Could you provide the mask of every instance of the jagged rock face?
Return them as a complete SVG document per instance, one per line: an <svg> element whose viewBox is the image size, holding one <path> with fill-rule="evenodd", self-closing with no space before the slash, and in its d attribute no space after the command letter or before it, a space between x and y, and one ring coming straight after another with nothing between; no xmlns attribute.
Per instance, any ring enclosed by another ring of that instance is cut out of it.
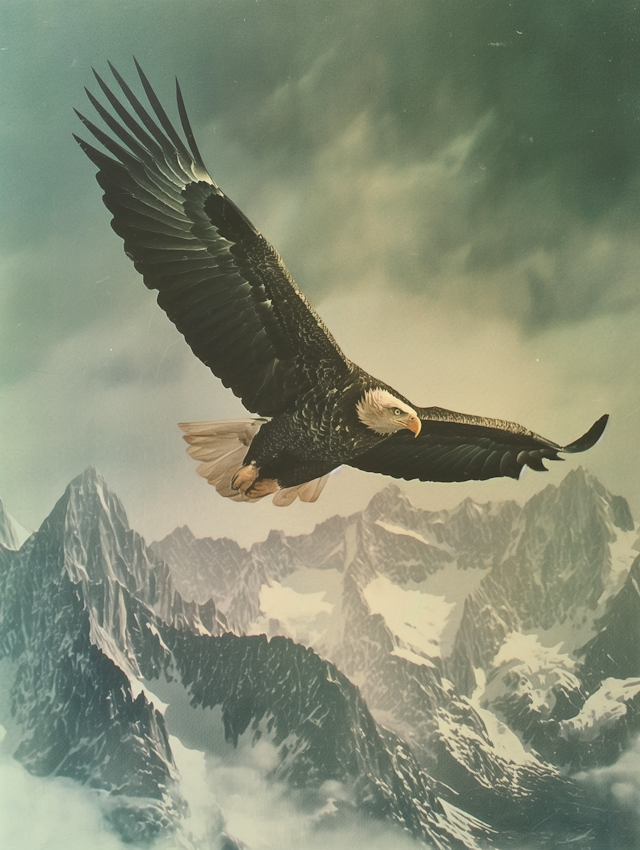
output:
<svg viewBox="0 0 640 850"><path fill-rule="evenodd" d="M575 770L597 763L603 753L585 740L587 721L580 714L590 693L574 651L596 632L598 618L619 587L631 562L634 525L625 500L610 494L589 474L578 468L557 487L549 487L521 508L514 503L478 505L468 499L452 511L430 512L416 509L394 484L377 494L362 514L327 521L311 535L290 539L278 532L243 555L243 572L235 591L250 616L236 620L241 629L289 636L315 648L357 683L376 719L410 744L417 760L433 779L463 794L467 812L486 817L506 831L514 823L535 825L545 807L551 836L564 826L577 830L590 816L574 802L579 793L556 768ZM504 722L513 735L512 750L505 749L484 721ZM627 730L635 728L632 716L635 697L620 698ZM215 563L210 565L211 591L217 600ZM627 742L620 726L613 736Z"/></svg>
<svg viewBox="0 0 640 850"><path fill-rule="evenodd" d="M344 528L346 520L341 517L334 517L316 527L312 534L289 538L277 531L272 531L265 542L254 544L249 552L234 541L224 538L214 540L210 538L196 539L187 527L177 529L161 541L151 544L149 551L170 565L173 579L183 598L203 602L214 596L219 610L224 613L228 627L239 633L245 631L260 615L259 594L261 587L284 578L301 566L317 569L343 569L345 556Z"/></svg>
<svg viewBox="0 0 640 850"><path fill-rule="evenodd" d="M458 810L458 823L452 821L430 787L430 781L415 761L410 750L390 733L381 734L356 688L333 665L288 639L276 637L269 641L263 636L241 637L231 635L194 641L190 635L162 627L161 636L165 651L164 666L142 670L151 677L176 677L187 687L191 707L210 709L221 706L226 739L235 746L242 734L250 734L255 743L265 735L278 750L278 762L271 777L288 782L294 788L318 789L330 781L346 783L358 810L378 819L394 821L410 833L444 848L476 847L474 835L487 837L487 827Z"/></svg>
<svg viewBox="0 0 640 850"><path fill-rule="evenodd" d="M72 483L40 530L16 553L0 548L0 648L16 665L11 699L16 723L24 731L15 753L32 772L61 774L111 793L108 816L126 840L150 839L161 830L175 830L185 847L194 847L181 825L186 809L168 737L179 718L197 711L201 738L191 745L206 750L221 720L228 742L268 740L279 756L272 777L308 793L336 781L349 790L342 804L391 821L439 848L478 848L489 836L484 820L499 831L502 845L519 847L532 830L540 846L562 840L601 850L606 829L593 800L571 778L571 772L612 763L640 730L640 661L638 653L640 558L631 568L637 538L625 501L609 494L590 476L579 469L525 504L477 505L468 500L452 511L429 512L416 509L394 484L377 495L362 514L329 519L309 535L289 537L277 531L248 551L229 540L196 540L186 527L149 548L128 526L122 505L91 470ZM168 704L165 716L152 707L158 697Z"/></svg>
<svg viewBox="0 0 640 850"><path fill-rule="evenodd" d="M522 739L550 760L572 771L612 764L631 744L640 728L640 558L636 558L620 591L610 598L607 613L595 621L596 635L572 657L555 649L537 647L538 652L528 652L529 663L513 659L505 663L496 663L483 696L484 703L521 735Z"/></svg>
<svg viewBox="0 0 640 850"><path fill-rule="evenodd" d="M109 622L108 631L118 635L119 588L124 588L136 598L148 605L163 621L204 634L220 634L226 630L226 620L218 614L215 604L210 598L202 605L185 601L175 587L170 570L163 561L150 556L140 535L130 528L122 505L94 470L88 470L70 485L63 500L58 503L64 511L64 536L65 565L73 582L83 582L98 626L102 627L105 620ZM102 589L94 593L94 588Z"/></svg>
<svg viewBox="0 0 640 850"><path fill-rule="evenodd" d="M594 479L588 480L583 470L575 470L566 477L559 488L547 488L528 502L522 514L522 532L519 539L496 573L495 580L503 585L506 597L516 611L525 629L536 628L548 629L557 623L563 624L577 609L595 610L611 570L611 556L609 544L614 542L619 510L615 510L603 487Z"/></svg>
<svg viewBox="0 0 640 850"><path fill-rule="evenodd" d="M433 748L431 738L438 725L433 716L437 708L451 703L451 685L442 682L440 648L430 655L421 636L416 646L396 635L365 598L367 587L383 576L395 585L419 585L445 568L468 576L465 582L474 584L503 554L509 542L509 529L520 510L515 504L477 506L468 501L454 511L428 512L416 509L394 484L375 496L365 513L347 519L336 517L318 526L312 535L290 538L273 531L264 543L254 545L249 552L233 548L234 563L242 566L233 583L228 580L227 541L195 541L179 529L153 549L167 559L174 574L206 575L208 584L199 588L200 597L212 592L231 622L238 623L239 629L280 633L308 643L313 631L291 630L282 619L261 611L261 592L270 587L321 570L326 579L336 573L340 588L332 616L313 641L313 647L336 663L360 688L379 718L401 735L411 728L412 742L427 758ZM457 705L454 714L476 730L482 725L470 707ZM419 665L401 656L403 652L418 659ZM214 561L214 552L223 554L222 562ZM318 577L318 590L328 588ZM304 594L299 594L301 609L305 607ZM201 566L205 557L210 557L206 570Z"/></svg>
<svg viewBox="0 0 640 850"><path fill-rule="evenodd" d="M396 485L390 485L373 498L364 513L365 524L392 531L398 543L398 535L412 537L429 547L431 558L425 558L425 549L420 552L420 568L411 577L405 573L403 580L421 581L425 578L424 570L431 572L441 567L443 563L454 561L460 570L475 569L486 569L498 562L510 541L513 523L521 510L515 502L507 502L496 505L489 503L480 505L467 498L454 510L433 512L416 509ZM433 561L431 570L428 565L432 557Z"/></svg>
<svg viewBox="0 0 640 850"><path fill-rule="evenodd" d="M446 663L434 645L431 657L423 643L410 644L411 630L402 638L387 624L385 617L372 611L372 601L362 587L371 587L379 574L405 577L409 558L414 559L421 543L405 534L411 527L405 516L403 525L369 528L363 523L363 540L345 574L343 603L344 625L342 645L335 652L335 661L358 685L377 719L409 742L420 764L442 789L442 797L450 801L463 798L466 812L489 821L493 827L507 832L515 826L524 833L539 821L541 808L548 808L548 828L552 834L566 834L567 839L581 830L587 814L570 803L576 791L571 783L562 779L554 767L533 758L524 763L515 763L497 751L481 717L473 705L456 691L444 674ZM463 515L470 521L465 529L457 511L456 536L466 540L480 513L465 506ZM387 539L379 546L380 536L400 535L397 548ZM429 569L435 561L428 551L425 559ZM395 553L395 566L390 567L388 559ZM450 569L452 562L442 559ZM488 508L485 515L493 516Z"/></svg>
<svg viewBox="0 0 640 850"><path fill-rule="evenodd" d="M607 613L596 622L598 634L579 650L579 655L583 657L583 678L590 694L605 679L611 677L623 679L640 677L640 555L633 563L623 587L619 593L612 599Z"/></svg>
<svg viewBox="0 0 640 850"><path fill-rule="evenodd" d="M16 666L11 697L14 724L23 732L15 754L32 773L63 775L107 793L106 814L125 841L149 842L160 832L174 831L183 848L194 847L181 825L187 810L169 743L169 730L162 714L154 708L154 687L174 698L177 687L185 711L201 711L214 737L219 706L227 740L234 747L241 736L266 737L279 753L273 776L295 788L320 789L326 782L339 782L349 789L348 805L373 817L391 820L413 835L443 848L479 848L476 838L489 835L485 825L455 808L439 802L427 777L404 744L388 732L381 733L357 689L333 665L288 639L223 635L214 604L185 603L173 584L164 563L148 553L141 538L129 529L122 506L95 472L89 471L71 484L43 525L18 554L3 550L0 560L0 649ZM259 565L263 575L278 571L272 548L260 554ZM286 551L305 551L306 541L274 541ZM240 846L227 836L220 836L229 848Z"/></svg>
<svg viewBox="0 0 640 850"><path fill-rule="evenodd" d="M74 561L74 553L87 552L86 543L98 541L95 527L87 540L72 521L79 516L72 506L71 494L68 490L43 525L18 554L2 563L0 602L0 648L17 666L10 697L15 721L22 730L22 739L14 755L34 774L65 776L117 795L108 815L126 841L147 840L165 830L174 828L185 812L185 803L177 787L177 778L163 718L141 694L134 700L127 673L96 645L90 599L84 593L90 581L106 586L95 573L96 565L83 556L81 562ZM123 625L121 609L110 620L124 649L130 641L122 639ZM88 565L94 577L77 578ZM94 557L100 545L94 545Z"/></svg>
<svg viewBox="0 0 640 850"><path fill-rule="evenodd" d="M209 600L214 588L219 605L223 609L231 609L240 579L247 570L248 562L247 552L234 541L224 538L217 540L207 539L196 539L190 530L186 526L176 530L161 542L152 544L149 548L150 553L170 564L172 578L182 597L202 604Z"/></svg>
<svg viewBox="0 0 640 850"><path fill-rule="evenodd" d="M593 634L593 624L605 598L619 588L620 565L614 562L616 541L627 536L627 551L631 541L633 524L626 501L607 493L600 483L580 469L570 472L558 488L548 487L528 502L514 526L512 542L504 557L466 601L464 613L448 669L455 682L463 692L470 694L475 686L473 668L490 669L491 661L509 634L519 631L556 632L570 650L575 650Z"/></svg>
<svg viewBox="0 0 640 850"><path fill-rule="evenodd" d="M580 660L576 670L580 679L583 699L577 703L576 710L567 713L553 732L552 740L557 739L556 747L563 760L575 770L613 764L619 756L630 748L640 731L640 556L634 560L622 589L608 601L606 613L595 622L597 634L576 653Z"/></svg>

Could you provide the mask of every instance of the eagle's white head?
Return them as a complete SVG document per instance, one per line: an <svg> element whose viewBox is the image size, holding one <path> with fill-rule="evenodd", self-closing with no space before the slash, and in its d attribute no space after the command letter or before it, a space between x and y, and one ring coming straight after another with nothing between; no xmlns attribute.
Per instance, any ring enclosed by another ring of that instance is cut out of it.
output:
<svg viewBox="0 0 640 850"><path fill-rule="evenodd" d="M376 433L382 435L388 435L406 428L418 437L421 427L421 422L415 410L383 388L368 389L357 403L356 408L358 417L361 422Z"/></svg>

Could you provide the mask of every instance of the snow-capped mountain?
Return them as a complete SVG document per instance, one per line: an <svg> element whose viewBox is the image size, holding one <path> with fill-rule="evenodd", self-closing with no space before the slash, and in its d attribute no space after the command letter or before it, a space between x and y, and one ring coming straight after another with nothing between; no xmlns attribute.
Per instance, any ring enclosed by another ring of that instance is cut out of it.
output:
<svg viewBox="0 0 640 850"><path fill-rule="evenodd" d="M128 525L123 506L93 469L73 481L39 530L16 551L0 548L0 671L5 691L0 707L8 733L3 745L34 775L66 777L95 790L105 817L124 841L137 843L172 835L180 848L238 848L243 842L227 835L225 804L212 795L209 832L196 835L189 825L190 790L183 771L198 760L201 784L220 774L234 752L257 751L265 783L288 789L285 796L316 829L335 829L355 816L376 820L438 848L555 847L567 841L580 850L631 850L638 837L619 778L640 728L640 564L636 531L627 504L580 468L521 507L512 502L479 505L467 500L451 511L419 511L394 484L377 494L363 513L327 520L308 535L289 537L276 531L247 551L231 540L198 540L184 527L149 547ZM603 800L604 776L612 785Z"/></svg>
<svg viewBox="0 0 640 850"><path fill-rule="evenodd" d="M29 536L29 532L18 523L5 508L0 499L0 546L10 550L18 550Z"/></svg>
<svg viewBox="0 0 640 850"><path fill-rule="evenodd" d="M203 843L184 826L189 811L174 753L185 748L200 753L205 767L243 743L265 746L272 755L267 774L270 781L284 784L325 830L356 813L385 823L440 848L477 848L492 833L486 825L446 799L415 758L409 745L388 729L379 728L356 687L330 662L286 637L240 636L227 632L224 618L213 601L186 601L174 585L169 569L128 525L122 506L95 471L89 470L71 483L44 524L16 554L3 549L0 564L0 644L4 681L8 683L8 710L2 721L10 731L5 743L25 767L36 775L66 777L97 791L106 818L125 841L146 843L171 834L180 848L240 846L225 833L223 810L215 832ZM265 576L275 567L264 550L258 563Z"/></svg>
<svg viewBox="0 0 640 850"><path fill-rule="evenodd" d="M128 527L123 508L92 469L71 483L43 525L15 554L5 550L0 567L0 645L5 665L12 664L10 701L13 716L9 718L16 758L34 774L65 776L106 792L105 810L109 819L128 842L177 826L188 808L178 789L177 776L163 717L146 698L139 684L140 663L135 642L141 611L152 629L155 618L195 633L210 634L223 632L212 602L204 606L184 601L173 588L167 565L148 560L142 539Z"/></svg>
<svg viewBox="0 0 640 850"><path fill-rule="evenodd" d="M445 800L463 802L467 811L508 832L535 830L537 841L549 836L588 834L581 847L599 846L598 829L571 774L585 767L612 762L640 729L638 718L637 645L631 649L622 636L632 634L621 621L635 616L631 566L637 554L637 533L625 499L612 495L584 469L575 469L558 487L549 486L522 507L513 502L479 505L467 500L451 511L429 512L416 509L394 484L379 493L361 515L329 519L308 536L288 537L276 532L247 551L229 541L197 540L183 528L151 547L169 562L178 587L195 600L212 594L238 633L284 635L311 647L336 664L360 689L376 720L408 743L419 763L441 786ZM607 652L618 622L617 654ZM604 663L608 655L622 660Z"/></svg>
<svg viewBox="0 0 640 850"><path fill-rule="evenodd" d="M485 667L510 634L534 632L545 635L544 646L561 642L565 651L573 651L594 635L594 619L603 614L607 600L621 588L636 553L633 548L637 536L626 500L608 493L597 480L580 468L569 473L559 487L547 487L526 504L511 531L509 546L500 561L468 601L458 634L452 661L457 683L468 693L474 687L472 667Z"/></svg>

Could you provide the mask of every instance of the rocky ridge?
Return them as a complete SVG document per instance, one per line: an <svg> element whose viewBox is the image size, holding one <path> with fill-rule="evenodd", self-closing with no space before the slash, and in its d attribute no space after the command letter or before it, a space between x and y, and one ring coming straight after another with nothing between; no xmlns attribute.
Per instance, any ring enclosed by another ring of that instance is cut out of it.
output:
<svg viewBox="0 0 640 850"><path fill-rule="evenodd" d="M560 822L579 828L588 818L579 791L566 777L586 767L613 761L640 729L636 713L637 690L633 684L639 654L623 647L622 609L634 617L631 564L637 553L637 533L625 499L609 494L597 480L580 468L570 472L558 487L548 486L523 507L513 503L479 505L467 500L452 511L430 512L417 510L394 484L378 494L362 514L329 520L303 539L275 533L249 550L235 549L236 562L243 565L236 592L244 601L235 607L234 627L239 631L286 635L315 649L338 666L358 686L377 720L409 743L421 767L443 787L454 788L450 801L462 792L467 810L506 830L514 821L535 827L542 809L549 811L548 832L557 836ZM192 552L203 553L199 593L210 592L218 600L216 554L220 542L182 538L179 554L166 549L171 537L153 546L197 589L191 565ZM595 710L589 700L616 671L604 662L609 654L626 674L617 690L609 688L598 724L587 733L579 714ZM620 623L617 655L606 645L617 633L611 622ZM234 606L227 583L225 605Z"/></svg>
<svg viewBox="0 0 640 850"><path fill-rule="evenodd" d="M430 780L403 741L377 725L357 689L331 663L287 638L231 635L214 602L185 601L173 583L166 564L148 552L142 539L129 528L122 506L96 473L90 470L71 483L49 517L17 554L3 550L0 566L0 649L12 668L10 736L15 757L32 773L68 777L100 792L105 815L126 842L148 842L160 835L174 834L181 847L200 847L183 827L188 808L171 748L171 734L195 734L189 716L196 714L201 731L197 744L205 751L220 725L231 749L245 736L253 743L266 739L278 754L271 778L306 792L306 804L327 808L326 788L341 788L329 821L354 810L393 825L440 848L479 848L478 840L490 834L485 824L439 798ZM240 846L225 834L222 821L218 838L228 848Z"/></svg>

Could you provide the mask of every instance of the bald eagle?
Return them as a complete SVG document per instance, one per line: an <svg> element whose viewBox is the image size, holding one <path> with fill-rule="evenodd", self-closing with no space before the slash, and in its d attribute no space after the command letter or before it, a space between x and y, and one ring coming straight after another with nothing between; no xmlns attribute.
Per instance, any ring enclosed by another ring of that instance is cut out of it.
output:
<svg viewBox="0 0 640 850"><path fill-rule="evenodd" d="M591 448L602 434L608 417L603 415L583 437L563 447L511 422L458 413L436 407L419 407L348 359L293 280L277 252L208 174L197 146L177 80L175 95L184 138L177 132L137 62L136 66L150 109L144 106L114 67L109 66L122 93L118 95L93 71L108 106L86 92L106 128L105 132L77 111L77 115L105 151L73 136L98 169L97 178L116 233L148 288L158 290L157 301L197 356L256 416L249 419L180 424L191 456L201 462L198 471L223 497L252 502L272 493L275 504L317 500L330 471L344 464L363 470L410 480L449 482L505 476L517 478L525 466L545 472L544 459L561 461L558 452L575 453Z"/></svg>

